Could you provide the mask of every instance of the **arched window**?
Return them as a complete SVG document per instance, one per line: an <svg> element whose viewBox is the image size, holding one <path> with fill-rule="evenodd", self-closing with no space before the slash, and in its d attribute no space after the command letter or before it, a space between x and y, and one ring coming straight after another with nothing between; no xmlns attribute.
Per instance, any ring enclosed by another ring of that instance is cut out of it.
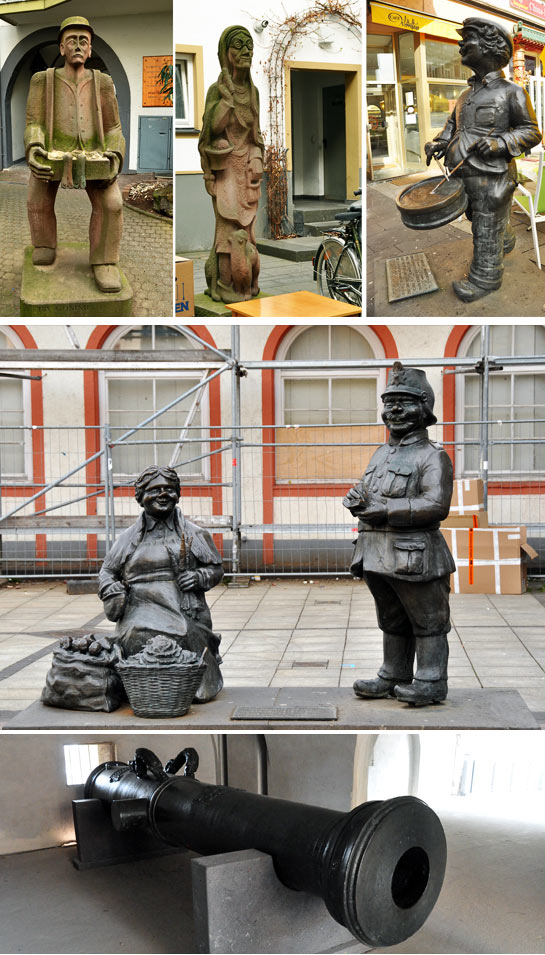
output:
<svg viewBox="0 0 545 955"><path fill-rule="evenodd" d="M491 445L489 456L489 477L500 479L506 476L524 478L542 478L545 471L545 439L545 412L545 367L537 364L508 365L500 372L491 372L489 383L489 439L507 443ZM541 325L495 325L490 327L490 353L495 357L545 355L545 328ZM480 384L478 375L461 375L457 398L456 420L467 422L480 420ZM479 473L479 445L458 445L456 468L458 476L469 476ZM467 333L457 354L478 358L481 353L481 333L478 325ZM457 426L457 440L479 441L479 425L469 426Z"/></svg>
<svg viewBox="0 0 545 955"><path fill-rule="evenodd" d="M203 481L208 475L208 464L193 460L203 453L204 432L200 429L208 424L208 392L204 371L176 370L146 372L136 369L129 372L107 371L102 375L101 401L103 421L109 423L114 440L170 403L187 390L202 383L201 388L163 413L146 427L137 431L127 442L114 448L113 461L116 481L130 481L146 467L153 463L174 465L182 478ZM169 352L199 348L195 342L173 327L161 325L133 326L120 326L107 338L102 347L120 351L155 351Z"/></svg>
<svg viewBox="0 0 545 955"><path fill-rule="evenodd" d="M30 381L16 378L0 377L0 474L3 479L32 479L32 458L30 422ZM4 326L0 326L0 350L23 349L23 344L13 330Z"/></svg>
<svg viewBox="0 0 545 955"><path fill-rule="evenodd" d="M287 360L305 360L313 362L312 368L284 368L276 371L276 440L280 446L276 455L276 482L281 483L333 483L350 481L361 475L363 466L373 449L364 447L367 442L382 441L384 430L380 420L380 393L386 377L385 368L329 368L321 366L322 362L334 359L371 359L384 357L384 350L377 336L367 327L339 326L294 326L283 339L276 358Z"/></svg>

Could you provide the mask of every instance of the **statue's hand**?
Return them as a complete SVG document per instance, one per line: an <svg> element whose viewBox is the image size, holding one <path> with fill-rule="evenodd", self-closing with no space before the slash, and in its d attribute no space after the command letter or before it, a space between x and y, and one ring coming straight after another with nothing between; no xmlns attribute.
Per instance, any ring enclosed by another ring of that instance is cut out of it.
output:
<svg viewBox="0 0 545 955"><path fill-rule="evenodd" d="M207 193L211 196L216 196L216 180L214 176L204 176L204 182Z"/></svg>
<svg viewBox="0 0 545 955"><path fill-rule="evenodd" d="M115 622L119 620L122 616L127 598L126 592L122 593L117 593L103 599L104 612L108 620Z"/></svg>
<svg viewBox="0 0 545 955"><path fill-rule="evenodd" d="M103 155L109 160L110 166L110 172L108 178L111 182L115 179L119 173L120 165L120 159L117 153L109 150L106 150Z"/></svg>
<svg viewBox="0 0 545 955"><path fill-rule="evenodd" d="M364 508L366 495L361 483L360 483L350 489L343 500L343 505L352 511L357 508Z"/></svg>
<svg viewBox="0 0 545 955"><path fill-rule="evenodd" d="M378 525L384 523L387 517L387 506L385 501L381 498L371 496L368 501L364 509L362 509L359 515L364 522Z"/></svg>
<svg viewBox="0 0 545 955"><path fill-rule="evenodd" d="M497 156L500 157L505 157L507 154L507 148L502 140L490 136L480 138L471 148L473 151L478 152L481 157L485 159Z"/></svg>
<svg viewBox="0 0 545 955"><path fill-rule="evenodd" d="M443 142L432 142L425 143L426 163L428 167L435 156L438 159L442 158L446 152L448 144Z"/></svg>
<svg viewBox="0 0 545 955"><path fill-rule="evenodd" d="M179 589L185 592L196 589L199 584L199 577L197 573L192 571L187 570L180 573L177 577L177 582Z"/></svg>
<svg viewBox="0 0 545 955"><path fill-rule="evenodd" d="M47 151L40 146L31 146L29 152L27 161L31 171L38 179L47 181L51 179L53 175L53 168L49 165L38 161L36 157L41 156L45 157L46 160L48 156Z"/></svg>
<svg viewBox="0 0 545 955"><path fill-rule="evenodd" d="M235 90L231 75L228 70L224 68L221 72L217 86L221 97L229 107L234 108L234 96Z"/></svg>

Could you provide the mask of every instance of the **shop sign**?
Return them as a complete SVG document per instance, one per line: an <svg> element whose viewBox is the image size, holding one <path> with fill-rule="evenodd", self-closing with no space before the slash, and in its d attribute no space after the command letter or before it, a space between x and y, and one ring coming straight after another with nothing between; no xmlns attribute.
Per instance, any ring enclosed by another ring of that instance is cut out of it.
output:
<svg viewBox="0 0 545 955"><path fill-rule="evenodd" d="M456 30L461 24L452 23L399 8L371 2L372 19L374 23L386 24L399 29L429 34L459 41L460 37ZM534 0L526 0L526 2L534 2Z"/></svg>
<svg viewBox="0 0 545 955"><path fill-rule="evenodd" d="M540 0L510 0L510 4L511 8L528 13L539 19L545 20L545 3Z"/></svg>
<svg viewBox="0 0 545 955"><path fill-rule="evenodd" d="M143 56L143 84L142 107L173 107L173 59L172 55L163 55L159 56Z"/></svg>

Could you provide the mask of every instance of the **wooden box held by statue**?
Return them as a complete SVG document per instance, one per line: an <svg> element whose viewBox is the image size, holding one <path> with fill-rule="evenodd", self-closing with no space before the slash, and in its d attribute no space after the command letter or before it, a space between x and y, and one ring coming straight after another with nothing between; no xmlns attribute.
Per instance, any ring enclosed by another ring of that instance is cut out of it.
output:
<svg viewBox="0 0 545 955"><path fill-rule="evenodd" d="M93 152L74 151L66 153L60 150L52 150L47 153L47 159L37 156L35 160L41 164L51 166L53 170L52 181L60 181L69 188L85 188L86 181L105 180L109 178L111 170L109 158L97 151Z"/></svg>
<svg viewBox="0 0 545 955"><path fill-rule="evenodd" d="M525 592L527 579L525 558L534 559L538 554L526 541L526 527L463 528L442 526L441 531L450 549L457 567L456 571L451 577L452 593L503 594L520 594Z"/></svg>

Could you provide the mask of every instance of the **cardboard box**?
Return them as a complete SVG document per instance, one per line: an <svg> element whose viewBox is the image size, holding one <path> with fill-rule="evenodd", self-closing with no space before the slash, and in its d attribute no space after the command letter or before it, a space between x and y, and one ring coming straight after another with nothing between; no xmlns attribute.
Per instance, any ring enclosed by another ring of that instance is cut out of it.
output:
<svg viewBox="0 0 545 955"><path fill-rule="evenodd" d="M193 261L189 259L178 256L176 256L175 263L175 315L191 316L195 316L194 305L194 292Z"/></svg>
<svg viewBox="0 0 545 955"><path fill-rule="evenodd" d="M445 521L441 522L441 528L446 527L473 528L486 528L489 526L488 519L488 512L484 510L477 513L464 516L449 514Z"/></svg>
<svg viewBox="0 0 545 955"><path fill-rule="evenodd" d="M507 594L520 594L526 591L526 567L524 561L524 554L533 559L538 554L526 541L526 527L463 528L455 527L442 527L441 531L451 551L457 568L451 579L452 593Z"/></svg>
<svg viewBox="0 0 545 955"><path fill-rule="evenodd" d="M484 485L482 479L458 479L454 480L452 497L449 515L456 516L464 516L484 510Z"/></svg>

